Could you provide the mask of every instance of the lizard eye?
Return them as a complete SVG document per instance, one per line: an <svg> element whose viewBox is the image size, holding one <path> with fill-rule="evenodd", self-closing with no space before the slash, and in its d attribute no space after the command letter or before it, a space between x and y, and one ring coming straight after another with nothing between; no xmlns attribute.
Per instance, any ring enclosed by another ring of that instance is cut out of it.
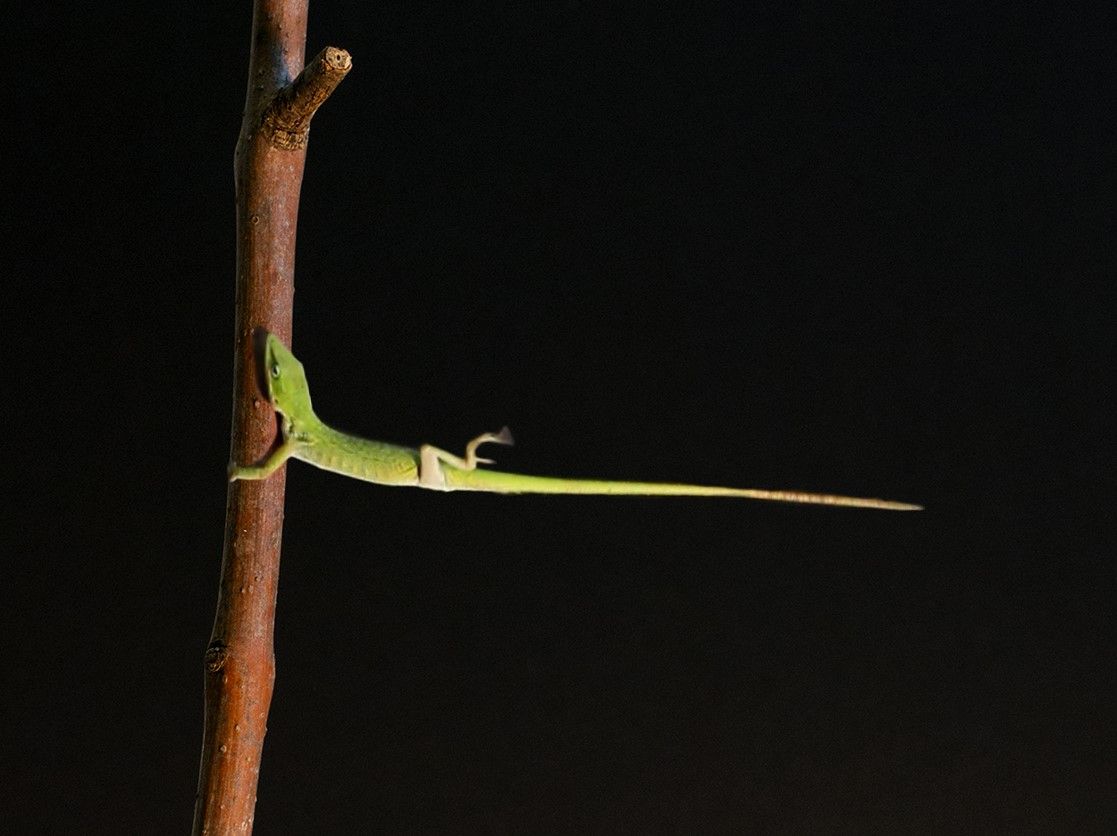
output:
<svg viewBox="0 0 1117 836"><path fill-rule="evenodd" d="M278 363L273 363L271 367L271 374L273 378L280 378L280 368Z"/></svg>

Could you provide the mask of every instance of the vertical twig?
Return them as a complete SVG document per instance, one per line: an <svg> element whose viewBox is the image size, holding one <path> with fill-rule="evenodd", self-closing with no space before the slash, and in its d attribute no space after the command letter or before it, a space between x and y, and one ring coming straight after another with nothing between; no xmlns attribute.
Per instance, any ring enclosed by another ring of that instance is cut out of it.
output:
<svg viewBox="0 0 1117 836"><path fill-rule="evenodd" d="M254 338L266 328L290 344L296 223L308 128L313 114L351 68L346 51L328 47L302 69L305 43L307 0L255 0L248 86L245 110L235 155L237 239L235 356L231 458L239 463L259 460L276 441L275 415L257 385ZM258 775L274 676L273 630L282 529L285 474L282 469L265 481L235 481L228 488L225 538L215 622L205 658L205 723L193 830L195 834L250 833L252 828Z"/></svg>

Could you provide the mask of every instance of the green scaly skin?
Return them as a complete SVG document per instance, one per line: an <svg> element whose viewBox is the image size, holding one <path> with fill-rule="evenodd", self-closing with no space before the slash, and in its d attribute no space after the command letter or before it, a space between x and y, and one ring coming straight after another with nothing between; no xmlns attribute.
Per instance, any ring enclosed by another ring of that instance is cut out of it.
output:
<svg viewBox="0 0 1117 836"><path fill-rule="evenodd" d="M264 358L269 399L282 417L282 442L262 463L252 466L229 465L229 480L267 478L289 458L296 458L326 470L382 485L419 487L444 491L476 491L508 494L516 493L610 495L732 497L798 503L899 510L921 510L919 505L888 500L789 491L676 484L544 477L481 469L475 465L489 462L476 456L475 449L483 443L512 444L509 430L480 436L468 445L466 457L459 457L428 445L416 449L366 439L343 433L324 424L314 413L303 366L273 334L266 335Z"/></svg>

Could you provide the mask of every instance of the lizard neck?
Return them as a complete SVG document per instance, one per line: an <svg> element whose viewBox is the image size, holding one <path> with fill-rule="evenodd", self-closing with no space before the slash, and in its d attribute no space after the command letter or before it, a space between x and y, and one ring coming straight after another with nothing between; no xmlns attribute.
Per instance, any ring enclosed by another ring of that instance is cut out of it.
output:
<svg viewBox="0 0 1117 836"><path fill-rule="evenodd" d="M306 409L296 416L284 415L283 420L283 433L285 438L303 442L310 441L313 437L317 436L324 427L323 423L312 410Z"/></svg>

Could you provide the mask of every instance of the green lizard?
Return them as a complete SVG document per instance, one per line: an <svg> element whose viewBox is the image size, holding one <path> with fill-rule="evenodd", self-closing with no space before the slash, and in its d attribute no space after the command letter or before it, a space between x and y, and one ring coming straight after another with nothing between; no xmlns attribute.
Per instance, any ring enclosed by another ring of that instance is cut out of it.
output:
<svg viewBox="0 0 1117 836"><path fill-rule="evenodd" d="M382 485L418 487L444 491L461 490L500 493L701 496L733 497L790 502L900 510L919 510L922 506L895 501L793 491L735 488L678 484L543 477L481 469L476 465L493 463L477 455L477 448L486 443L510 445L514 442L507 426L498 432L481 434L468 443L463 458L428 444L417 449L352 436L327 426L314 413L303 366L276 336L266 334L264 357L268 397L282 417L282 442L257 466L238 466L231 462L228 479L266 479L289 458L296 458L327 470Z"/></svg>

